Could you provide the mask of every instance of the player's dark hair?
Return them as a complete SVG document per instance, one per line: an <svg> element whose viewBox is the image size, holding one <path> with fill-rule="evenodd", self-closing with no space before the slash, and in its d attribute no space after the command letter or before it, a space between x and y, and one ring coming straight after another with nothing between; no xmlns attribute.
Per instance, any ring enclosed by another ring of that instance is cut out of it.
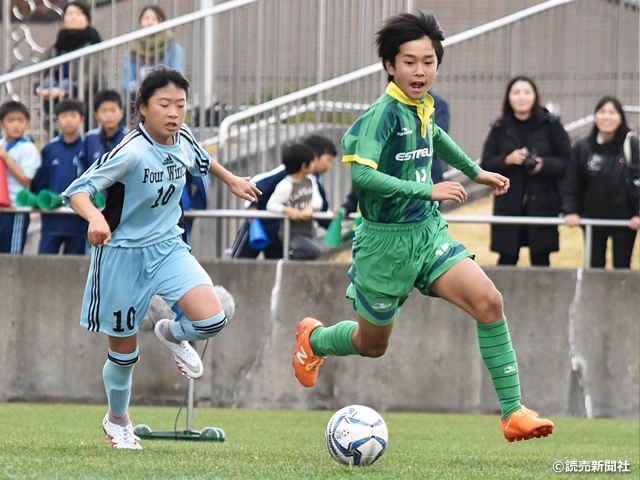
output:
<svg viewBox="0 0 640 480"><path fill-rule="evenodd" d="M612 104L614 108L619 114L621 118L621 123L618 127L611 141L610 141L612 145L622 146L630 129L627 123L622 104L616 97L610 95L606 95L599 100L596 105L594 110L594 114L608 103ZM590 141L593 146L597 145L597 138L599 131L594 121L592 129L589 135Z"/></svg>
<svg viewBox="0 0 640 480"><path fill-rule="evenodd" d="M401 46L405 43L427 37L431 39L436 53L437 63L438 69L443 59L444 49L442 43L445 38L444 33L439 23L436 18L431 12L419 11L417 15L405 12L388 18L384 23L381 29L376 32L376 44L378 48L378 54L382 61L383 66L386 70L386 60L395 68L395 59L399 52ZM388 74L388 81L393 80L393 76Z"/></svg>
<svg viewBox="0 0 640 480"><path fill-rule="evenodd" d="M282 161L288 174L293 174L299 172L303 165L310 165L314 158L314 154L312 150L303 144L292 144L284 147L282 153Z"/></svg>
<svg viewBox="0 0 640 480"><path fill-rule="evenodd" d="M181 72L176 69L172 69L163 65L159 65L148 72L138 89L135 104L135 112L132 118L132 125L134 128L145 119L140 110L141 105L148 105L149 100L154 94L158 90L168 86L173 85L185 91L185 94L188 99L189 81L183 76Z"/></svg>
<svg viewBox="0 0 640 480"><path fill-rule="evenodd" d="M0 107L0 121L3 121L6 116L11 113L16 112L20 112L26 116L27 120L30 120L30 115L28 110L26 106L20 102L11 100L3 103Z"/></svg>
<svg viewBox="0 0 640 480"><path fill-rule="evenodd" d="M74 111L78 112L83 118L85 114L85 107L84 103L80 101L75 99L71 99L67 98L58 102L55 106L54 112L56 117L57 116L65 112Z"/></svg>
<svg viewBox="0 0 640 480"><path fill-rule="evenodd" d="M113 90L100 90L95 94L93 108L94 112L96 112L102 103L109 102L115 102L121 110L123 107L123 103L121 95L117 91Z"/></svg>
<svg viewBox="0 0 640 480"><path fill-rule="evenodd" d="M329 139L321 135L314 134L304 138L301 143L311 149L315 156L319 157L325 154L329 154L335 156L337 155L336 145Z"/></svg>
<svg viewBox="0 0 640 480"><path fill-rule="evenodd" d="M166 20L166 16L162 8L156 5L151 5L144 7L141 11L139 17L139 24L141 21L143 16L147 10L149 10L153 11L158 19L158 23L164 22Z"/></svg>
<svg viewBox="0 0 640 480"><path fill-rule="evenodd" d="M542 106L540 104L539 96L537 87L534 81L528 77L522 75L513 78L509 81L506 88L502 106L502 116L513 116L514 112L509 100L509 95L512 88L515 83L520 81L525 82L530 84L533 90L535 98L531 113L532 117L536 115L542 110Z"/></svg>

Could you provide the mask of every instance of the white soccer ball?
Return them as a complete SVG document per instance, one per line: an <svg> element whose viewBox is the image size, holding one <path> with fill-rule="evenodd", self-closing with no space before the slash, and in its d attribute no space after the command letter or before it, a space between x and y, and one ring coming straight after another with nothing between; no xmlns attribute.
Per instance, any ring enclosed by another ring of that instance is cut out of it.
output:
<svg viewBox="0 0 640 480"><path fill-rule="evenodd" d="M369 466L380 458L386 449L388 441L388 432L386 424L380 415L374 410L368 407L359 405L352 405L343 408L336 412L330 419L325 432L327 447L332 457L338 462L346 465L363 466Z"/></svg>

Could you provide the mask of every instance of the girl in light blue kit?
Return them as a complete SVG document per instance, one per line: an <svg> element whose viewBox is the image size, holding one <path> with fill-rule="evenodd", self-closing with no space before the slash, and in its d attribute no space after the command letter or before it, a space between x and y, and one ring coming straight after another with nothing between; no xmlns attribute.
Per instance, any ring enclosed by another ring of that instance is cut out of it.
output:
<svg viewBox="0 0 640 480"><path fill-rule="evenodd" d="M178 70L158 66L146 76L140 87L136 101L136 127L111 151L98 160L61 195L73 209L89 222L88 239L92 246L90 268L83 301L81 325L91 331L98 331L109 335L109 353L102 373L110 408L103 421L103 429L116 449L141 449L127 412L129 403L133 368L138 359L137 330L147 311L152 295L158 294L170 305L177 305L183 313L174 320L161 320L156 324L155 333L162 343L170 349L180 370L190 378L199 378L203 372L202 360L188 342L213 337L226 325L227 319L208 275L191 254L189 248L181 239L182 230L178 225L182 215L180 200L187 171L196 176L203 176L210 172L227 184L233 193L243 199L255 202L260 191L246 178L237 177L213 160L197 143L191 132L184 124L189 83ZM106 207L100 212L90 200L100 191L107 191Z"/></svg>

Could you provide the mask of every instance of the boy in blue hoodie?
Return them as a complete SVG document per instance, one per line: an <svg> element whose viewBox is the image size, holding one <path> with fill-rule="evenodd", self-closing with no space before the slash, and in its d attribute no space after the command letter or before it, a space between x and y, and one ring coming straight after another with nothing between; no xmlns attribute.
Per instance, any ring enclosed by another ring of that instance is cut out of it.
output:
<svg viewBox="0 0 640 480"><path fill-rule="evenodd" d="M114 90L100 90L95 95L93 108L96 119L100 127L91 130L86 133L84 138L83 157L83 161L88 167L92 164L105 153L111 151L124 137L128 130L121 124L124 117L123 102L119 93Z"/></svg>
<svg viewBox="0 0 640 480"><path fill-rule="evenodd" d="M84 142L79 130L84 122L84 104L78 100L66 99L59 102L55 108L56 119L61 134L49 141L42 151L42 163L33 180L31 188L36 194L45 189L60 194L79 176L89 167L83 161L83 152ZM41 239L39 249L39 254L58 254L62 245L64 254L85 254L87 250L87 221L76 215L47 213L42 215Z"/></svg>

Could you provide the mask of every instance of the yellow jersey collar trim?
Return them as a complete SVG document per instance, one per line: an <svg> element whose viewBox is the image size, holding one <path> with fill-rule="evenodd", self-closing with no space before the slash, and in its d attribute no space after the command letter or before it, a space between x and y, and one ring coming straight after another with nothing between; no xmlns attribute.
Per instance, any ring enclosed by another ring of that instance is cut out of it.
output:
<svg viewBox="0 0 640 480"><path fill-rule="evenodd" d="M434 107L434 100L428 93L420 100L416 100L409 98L392 80L386 88L385 93L391 96L398 101L407 105L416 107L417 113L421 121L421 136L426 139L427 125L429 120L435 110Z"/></svg>

